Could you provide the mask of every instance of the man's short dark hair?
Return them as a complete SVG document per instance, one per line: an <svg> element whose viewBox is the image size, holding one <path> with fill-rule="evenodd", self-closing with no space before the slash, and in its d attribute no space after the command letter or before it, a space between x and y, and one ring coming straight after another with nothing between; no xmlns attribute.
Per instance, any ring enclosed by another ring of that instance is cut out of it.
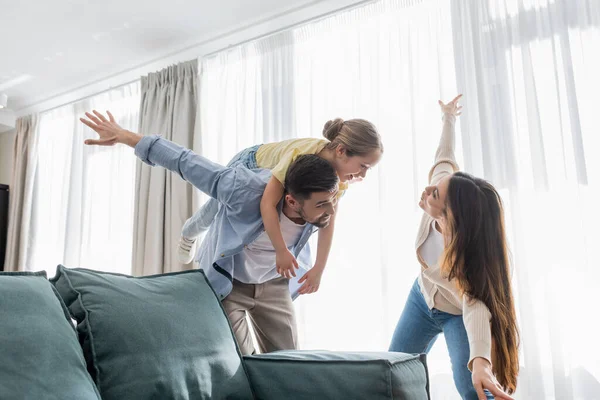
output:
<svg viewBox="0 0 600 400"><path fill-rule="evenodd" d="M287 171L284 185L287 193L288 193L298 200L304 200L310 198L312 193L321 192L332 192L338 187L339 179L337 174L332 164L328 161L314 154L300 156L291 164Z"/></svg>

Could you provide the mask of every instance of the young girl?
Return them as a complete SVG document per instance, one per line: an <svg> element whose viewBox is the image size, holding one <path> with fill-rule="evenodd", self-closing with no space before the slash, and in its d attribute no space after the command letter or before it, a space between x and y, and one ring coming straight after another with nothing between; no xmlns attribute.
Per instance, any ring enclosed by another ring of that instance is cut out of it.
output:
<svg viewBox="0 0 600 400"><path fill-rule="evenodd" d="M286 246L281 232L277 207L283 197L286 172L291 163L300 155L315 154L332 163L340 178L338 200L347 188L349 183L362 180L370 168L377 164L383 152L381 139L374 125L365 120L357 119L345 121L339 118L324 124L323 135L326 139L309 138L288 140L274 143L259 145L243 150L230 161L229 166L242 164L248 168L264 168L272 170L272 176L265 189L261 203L261 211L266 231L276 251L276 265L278 273L288 278L294 277L298 263ZM184 224L178 250L181 263L190 263L195 255L197 237L209 227L218 210L218 201L211 199ZM319 231L316 264L301 279L300 283L305 282L300 291L301 295L318 291L321 277L327 261L333 236L335 212L329 225Z"/></svg>
<svg viewBox="0 0 600 400"><path fill-rule="evenodd" d="M462 398L468 400L492 398L508 400L513 399L505 392L512 393L516 388L519 367L518 352L519 337L511 285L508 252L504 227L504 216L501 198L493 186L486 181L458 171L454 153L454 122L460 111L459 96L447 104L440 103L444 118L444 126L433 166L429 174L429 184L423 192L419 205L424 211L416 243L418 261L421 265L421 272L414 284L392 338L390 351L410 353L427 353L440 333L444 334L452 364L454 382Z"/></svg>

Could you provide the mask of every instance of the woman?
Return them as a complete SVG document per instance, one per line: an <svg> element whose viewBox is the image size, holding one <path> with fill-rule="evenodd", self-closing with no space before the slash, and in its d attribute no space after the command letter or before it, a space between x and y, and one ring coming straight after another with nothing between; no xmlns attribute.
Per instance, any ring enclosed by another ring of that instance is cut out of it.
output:
<svg viewBox="0 0 600 400"><path fill-rule="evenodd" d="M513 399L506 393L513 393L516 387L519 364L518 357L519 338L510 280L510 271L501 198L492 185L484 180L459 172L454 153L454 123L462 107L458 105L461 94L447 104L439 103L444 116L444 125L434 164L429 174L429 184L423 192L419 205L424 211L416 242L417 258L423 268L410 293L392 339L390 351L413 353L428 353L440 332L444 333L451 360L455 384L463 399Z"/></svg>

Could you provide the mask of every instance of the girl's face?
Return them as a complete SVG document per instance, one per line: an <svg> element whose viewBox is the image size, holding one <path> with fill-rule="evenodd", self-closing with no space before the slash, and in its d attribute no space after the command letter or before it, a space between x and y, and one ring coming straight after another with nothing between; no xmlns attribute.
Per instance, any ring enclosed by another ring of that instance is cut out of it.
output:
<svg viewBox="0 0 600 400"><path fill-rule="evenodd" d="M336 150L335 168L341 182L351 183L361 181L366 177L367 171L378 163L381 157L381 150L375 150L365 156L347 156L345 148L343 146L339 146Z"/></svg>

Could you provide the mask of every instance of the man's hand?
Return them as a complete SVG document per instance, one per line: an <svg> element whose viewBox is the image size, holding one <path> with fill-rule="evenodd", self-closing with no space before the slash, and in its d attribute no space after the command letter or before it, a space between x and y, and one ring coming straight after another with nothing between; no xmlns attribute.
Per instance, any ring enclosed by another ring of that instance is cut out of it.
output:
<svg viewBox="0 0 600 400"><path fill-rule="evenodd" d="M322 275L323 271L323 268L313 267L297 282L300 283L304 283L299 290L299 294L309 294L317 292L319 288Z"/></svg>
<svg viewBox="0 0 600 400"><path fill-rule="evenodd" d="M487 399L484 389L486 389L494 395L497 400L513 400L513 398L506 393L504 391L496 379L492 371L491 365L489 361L482 357L478 357L473 360L472 380L479 399L483 400Z"/></svg>
<svg viewBox="0 0 600 400"><path fill-rule="evenodd" d="M297 269L298 265L297 261L291 252L286 248L282 251L276 252L276 269L279 274L288 279L296 276L295 269Z"/></svg>
<svg viewBox="0 0 600 400"><path fill-rule="evenodd" d="M107 110L108 119L101 113L95 110L94 109L93 114L88 112L85 114L88 119L80 118L80 121L95 131L99 135L99 139L89 139L85 141L85 145L113 146L117 143L122 143L134 147L141 138L142 136L126 130L119 126L111 113Z"/></svg>

